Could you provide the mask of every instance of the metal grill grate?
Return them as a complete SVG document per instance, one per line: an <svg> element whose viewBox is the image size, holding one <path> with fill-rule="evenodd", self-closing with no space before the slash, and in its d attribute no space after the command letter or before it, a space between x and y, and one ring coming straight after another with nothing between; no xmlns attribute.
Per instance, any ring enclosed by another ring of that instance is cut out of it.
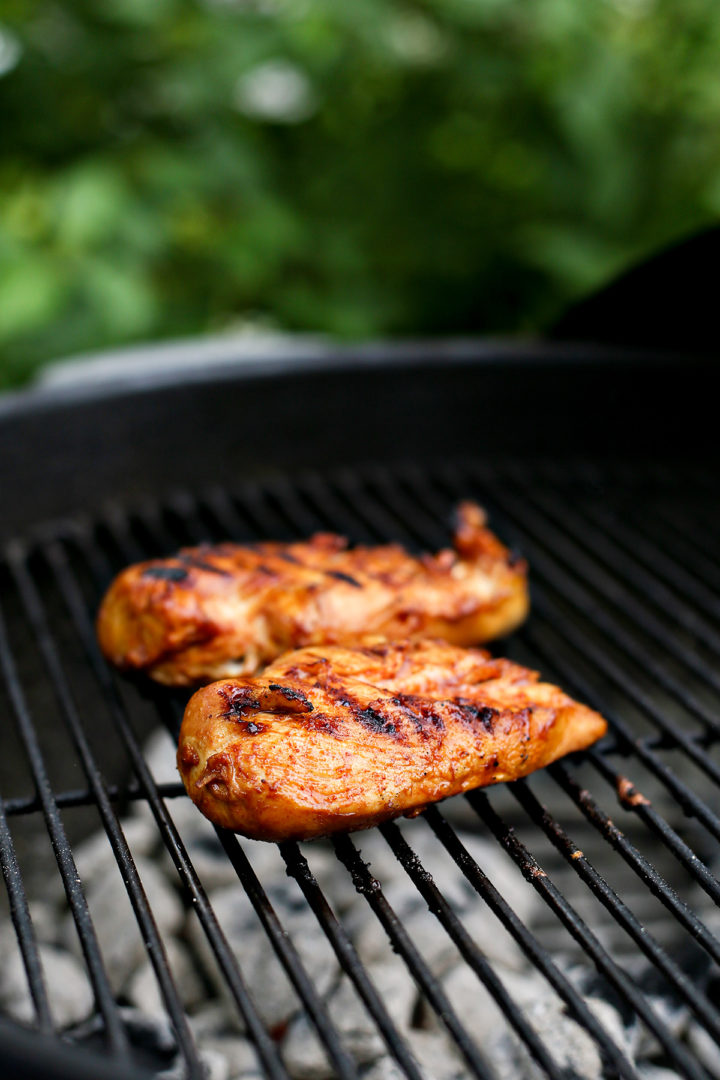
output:
<svg viewBox="0 0 720 1080"><path fill-rule="evenodd" d="M231 948L175 822L181 784L156 784L141 751L145 734L158 719L176 735L183 704L177 694L120 680L108 669L95 644L93 620L99 597L113 574L127 563L205 539L291 538L322 529L340 530L356 541L398 540L433 549L447 542L449 510L459 497L473 496L488 508L494 529L529 557L533 595L532 618L502 651L529 664L603 712L611 724L611 736L591 751L510 786L470 794L462 802L467 820L497 843L542 902L533 927L518 915L468 851L453 825L453 807L435 806L407 828L392 823L379 832L466 963L489 992L541 1071L554 1078L568 1076L443 892L442 872L418 859L413 840L429 831L475 892L477 900L517 944L573 1018L596 1042L608 1076L638 1077L621 1039L602 1022L557 955L568 956L628 1018L633 1016L657 1041L656 1062L686 1078L707 1077L707 1068L655 1007L660 997L681 1001L720 1052L717 968L720 946L711 912L720 900L717 854L720 819L713 808L718 786L720 565L715 558L720 522L713 478L698 471L616 467L471 462L421 471L410 466L276 480L234 492L218 489L125 508L110 505L98 519L65 523L27 541L8 544L3 554L0 624L5 790L0 800L0 854L12 918L40 1033L55 1032L28 896L36 889L38 852L47 871L49 838L94 995L105 1052L133 1072L140 1067L130 1045L74 859L74 844L99 821L115 855L188 1077L202 1077L203 1066L152 904L123 831L121 813L132 802L148 803L188 908L192 908L267 1077L288 1077L276 1032L265 1030L243 971L243 956ZM333 841L337 875L348 875L465 1061L468 1076L493 1077L497 1071L461 1020L436 974L362 858L363 833ZM357 953L351 931L330 904L313 870L313 846L287 843L279 853L403 1075L418 1080L424 1073ZM327 1055L333 1074L347 1079L361 1074L252 863L236 836L216 833L295 992ZM654 980L653 996L635 975L635 958L643 955Z"/></svg>

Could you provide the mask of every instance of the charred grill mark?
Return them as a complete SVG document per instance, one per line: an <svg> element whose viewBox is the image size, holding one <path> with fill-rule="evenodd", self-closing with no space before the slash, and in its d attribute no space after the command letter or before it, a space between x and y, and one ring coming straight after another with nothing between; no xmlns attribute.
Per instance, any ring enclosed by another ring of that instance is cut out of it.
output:
<svg viewBox="0 0 720 1080"><path fill-rule="evenodd" d="M370 706L364 709L357 708L353 710L357 718L366 726L371 730L386 734L397 735L397 729L394 723L375 709Z"/></svg>
<svg viewBox="0 0 720 1080"><path fill-rule="evenodd" d="M246 686L220 687L218 693L225 703L224 716L235 721L246 722L248 713L259 712L284 715L301 713L305 714L313 711L313 705L302 692L279 684L271 684L267 687ZM252 735L264 730L264 726L251 723L248 729Z"/></svg>
<svg viewBox="0 0 720 1080"><path fill-rule="evenodd" d="M393 723L380 712L371 705L363 708L360 703L351 697L346 696L338 698L339 704L349 708L355 718L373 733L396 734L397 729Z"/></svg>
<svg viewBox="0 0 720 1080"><path fill-rule="evenodd" d="M349 574L340 571L330 570L320 567L314 566L307 562L286 551L278 553L278 558L293 565L300 566L307 570L317 572L344 582L356 588L360 589L364 586Z"/></svg>
<svg viewBox="0 0 720 1080"><path fill-rule="evenodd" d="M198 569L217 574L224 577L231 576L230 572L215 565L193 554L187 553L182 553L177 556L180 562L187 566Z"/></svg>
<svg viewBox="0 0 720 1080"><path fill-rule="evenodd" d="M341 738L345 735L346 731L344 726L340 718L331 714L314 712L312 716L307 715L303 717L303 724L309 730L316 731L332 737Z"/></svg>
<svg viewBox="0 0 720 1080"><path fill-rule="evenodd" d="M218 689L218 693L225 703L224 716L239 719L244 719L246 711L259 710L260 706L251 687L236 686L229 689L224 687Z"/></svg>
<svg viewBox="0 0 720 1080"><path fill-rule="evenodd" d="M454 700L461 712L462 719L470 722L474 724L478 723L489 733L493 732L495 721L500 711L488 706L478 706L473 702L465 698L458 697Z"/></svg>
<svg viewBox="0 0 720 1080"><path fill-rule="evenodd" d="M391 699L393 705L402 711L405 716L412 722L417 732L425 738L429 736L431 732L443 732L445 728L445 722L440 712L436 711L432 702L419 696L409 695L398 695Z"/></svg>
<svg viewBox="0 0 720 1080"><path fill-rule="evenodd" d="M325 685L324 690L334 698L339 705L349 709L353 716L357 720L373 734L387 734L393 736L398 736L397 727L391 718L385 716L375 706L383 705L383 700L379 699L364 707L342 687L335 688L330 685Z"/></svg>
<svg viewBox="0 0 720 1080"><path fill-rule="evenodd" d="M359 589L363 588L362 584L355 578L348 574L340 571L335 571L330 570L325 571L327 575L345 583L349 584L355 588Z"/></svg>
<svg viewBox="0 0 720 1080"><path fill-rule="evenodd" d="M270 683L269 689L279 694L289 702L295 703L299 708L290 711L313 712L313 706L305 694L299 690L284 686L274 683Z"/></svg>
<svg viewBox="0 0 720 1080"><path fill-rule="evenodd" d="M144 569L142 575L143 577L176 582L184 581L188 576L188 572L184 567L168 566L152 566Z"/></svg>

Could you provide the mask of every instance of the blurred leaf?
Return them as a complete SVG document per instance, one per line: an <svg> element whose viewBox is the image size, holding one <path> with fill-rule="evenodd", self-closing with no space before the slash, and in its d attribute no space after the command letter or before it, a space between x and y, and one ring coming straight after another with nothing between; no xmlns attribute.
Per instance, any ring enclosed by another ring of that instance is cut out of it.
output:
<svg viewBox="0 0 720 1080"><path fill-rule="evenodd" d="M61 278L48 260L39 256L17 259L10 266L0 267L0 341L34 329L38 325L56 316L61 306L64 290Z"/></svg>
<svg viewBox="0 0 720 1080"><path fill-rule="evenodd" d="M104 333L112 340L129 339L143 335L151 329L155 314L152 294L141 271L128 267L122 267L109 261L94 260L86 262L82 282L88 305L97 312L97 319Z"/></svg>
<svg viewBox="0 0 720 1080"><path fill-rule="evenodd" d="M61 246L71 249L90 248L109 239L120 230L127 211L127 203L122 177L105 164L89 162L63 174L56 186L55 207L57 240Z"/></svg>

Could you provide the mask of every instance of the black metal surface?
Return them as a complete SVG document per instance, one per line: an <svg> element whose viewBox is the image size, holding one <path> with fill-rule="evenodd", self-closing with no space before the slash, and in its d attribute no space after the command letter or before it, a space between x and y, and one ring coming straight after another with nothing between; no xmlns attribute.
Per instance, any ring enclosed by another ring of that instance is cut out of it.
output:
<svg viewBox="0 0 720 1080"><path fill-rule="evenodd" d="M36 524L38 520L79 512L110 497L121 499L154 493L176 483L233 485L239 476L265 476L287 468L323 468L329 463L354 467L360 462L396 460L399 452L409 460L476 454L594 454L604 458L619 454L671 455L675 460L717 451L713 362L698 356L674 356L569 344L449 341L409 345L381 344L291 358L271 364L177 371L133 381L29 392L0 398L0 452L4 494L0 538Z"/></svg>
<svg viewBox="0 0 720 1080"><path fill-rule="evenodd" d="M29 768L17 760L24 781L0 803L0 853L15 927L41 1033L53 1028L13 836L16 823L44 818L79 934L106 1035L106 1050L121 1075L133 1076L132 1062L106 978L63 819L73 808L92 807L120 866L189 1076L200 1075L197 1053L143 885L124 840L118 809L129 800L147 800L178 876L178 887L199 920L268 1077L288 1075L275 1037L263 1028L243 973L243 957L233 955L172 819L179 785L156 785L142 757L139 716L151 712L175 732L182 703L166 690L140 690L108 670L95 644L92 622L99 596L112 573L131 560L205 538L291 537L333 527L360 541L395 539L433 549L447 541L450 509L459 496L475 496L488 508L495 529L523 551L532 567L533 611L529 622L502 650L540 669L606 714L612 733L598 748L511 786L472 794L466 799L484 836L493 836L539 897L549 919L612 998L658 1040L664 1065L680 1076L700 1080L709 1074L687 1046L677 1038L626 966L628 951L643 954L663 993L683 1002L720 1049L720 1015L716 998L694 973L720 963L720 942L704 920L698 896L720 902L720 884L715 875L720 822L712 804L720 779L716 616L720 575L707 576L720 523L714 475L679 465L663 474L652 466L597 463L591 468L556 459L545 464L481 459L439 466L351 469L173 495L128 506L113 504L102 518L69 521L26 544L14 542L3 549L3 620L0 624L0 661L13 728L19 732ZM471 856L440 806L403 833L393 823L380 830L408 876L481 983L487 986L536 1063L550 1077L566 1077L543 1037L532 1027L443 894L441 880L415 857L412 828L429 828L477 893L477 899L509 934L598 1047L608 1076L638 1077L638 1071L559 965L549 940L524 923ZM458 1016L383 892L383 882L363 863L361 835L336 840L337 874L349 874L465 1061L468 1075L491 1078L494 1069ZM263 885L234 836L218 834L266 934L339 1077L359 1074ZM282 845L284 861L404 1076L419 1077L419 1066L353 947L350 932L330 906L298 844ZM56 702L54 722L65 726L83 783L57 788L44 757L43 682ZM670 944L651 930L634 909L621 869L673 927ZM22 681L14 638L37 655L38 684ZM122 774L110 774L97 755L103 738L114 740ZM596 835L601 858L589 858L576 836ZM98 710L89 715L78 703L91 683ZM583 912L586 900L607 920L602 932ZM35 1067L28 1052L26 1076L52 1075Z"/></svg>

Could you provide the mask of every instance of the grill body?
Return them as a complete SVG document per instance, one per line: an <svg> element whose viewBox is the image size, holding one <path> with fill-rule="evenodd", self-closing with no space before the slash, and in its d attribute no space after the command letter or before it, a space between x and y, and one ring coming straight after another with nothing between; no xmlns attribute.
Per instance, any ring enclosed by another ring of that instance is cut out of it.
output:
<svg viewBox="0 0 720 1080"><path fill-rule="evenodd" d="M463 846L444 806L430 810L418 824L462 873L477 898L596 1044L607 1076L638 1076L618 1036L603 1027L557 957L568 957L658 1043L657 1061L684 1077L705 1078L708 1068L652 1005L662 995L679 1001L714 1045L720 1037L715 977L720 949L710 912L720 899L717 818L720 572L715 550L720 531L710 369L698 361L573 349L508 350L467 346L348 354L284 371L207 374L179 385L125 386L52 398L32 393L2 406L0 448L7 478L2 532L0 649L4 748L0 769L0 851L13 924L33 997L37 1037L3 1021L0 1040L25 1077L78 1075L106 1067L127 1078L143 1076L143 1060L130 1047L73 859L74 844L101 827L118 863L188 1076L202 1076L202 1065L166 955L163 933L123 830L122 815L133 803L146 802L176 873L178 893L198 921L267 1077L287 1076L276 1035L262 1027L240 956L231 951L174 818L182 787L156 783L142 756L143 738L158 721L176 733L182 697L115 678L96 651L92 622L102 588L125 563L206 539L289 538L332 528L360 542L399 539L415 549L446 544L450 510L459 497L474 496L488 508L494 528L529 558L534 608L527 626L500 650L541 671L608 716L612 732L600 747L508 788L476 793L462 801L465 822L494 841L539 899L540 925L528 927ZM62 880L101 1022L100 1048L68 1049L55 1032L27 900L52 875ZM417 863L410 832L390 824L381 837L479 982L488 989L535 1064L550 1077L567 1076L447 900L438 867ZM492 1077L494 1072L383 892L383 880L362 862L363 837L336 841L337 872L355 883L471 1074ZM419 1067L313 871L313 848L287 844L279 855L403 1076L419 1077ZM360 1074L274 908L267 884L233 836L217 836L259 918L258 930L284 967L336 1076ZM656 985L633 978L639 955Z"/></svg>

